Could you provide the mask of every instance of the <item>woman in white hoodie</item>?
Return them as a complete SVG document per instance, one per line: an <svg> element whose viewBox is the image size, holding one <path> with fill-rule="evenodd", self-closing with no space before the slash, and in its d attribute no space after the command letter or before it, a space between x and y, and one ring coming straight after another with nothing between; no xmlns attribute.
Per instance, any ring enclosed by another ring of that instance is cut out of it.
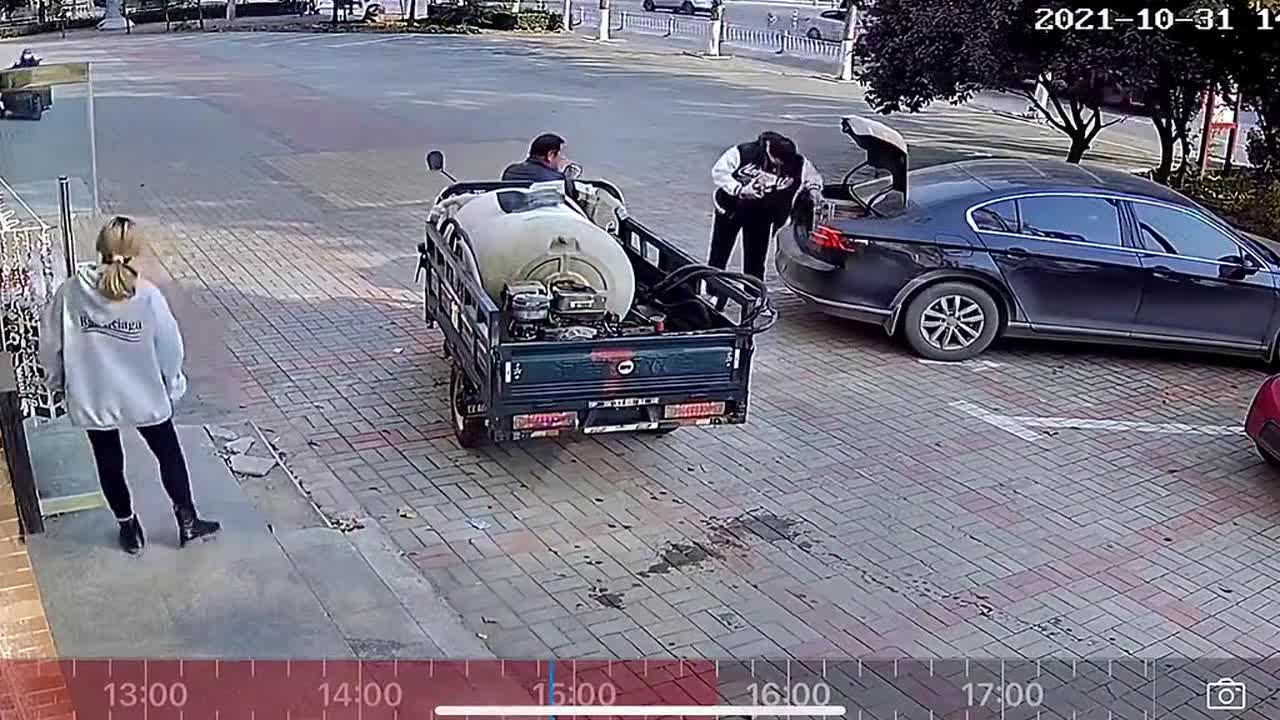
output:
<svg viewBox="0 0 1280 720"><path fill-rule="evenodd" d="M178 326L160 289L140 277L132 262L144 250L144 239L135 221L116 216L99 231L96 246L100 262L81 265L76 275L60 286L44 317L40 338L43 364L51 387L64 393L71 422L87 431L104 495L119 524L121 548L134 555L146 545L143 530L135 514L124 470L124 458L119 429L136 428L158 460L162 482L173 504L178 525L180 546L221 529L217 522L200 519L195 510L185 458L172 421L174 405L185 393L184 346Z"/></svg>

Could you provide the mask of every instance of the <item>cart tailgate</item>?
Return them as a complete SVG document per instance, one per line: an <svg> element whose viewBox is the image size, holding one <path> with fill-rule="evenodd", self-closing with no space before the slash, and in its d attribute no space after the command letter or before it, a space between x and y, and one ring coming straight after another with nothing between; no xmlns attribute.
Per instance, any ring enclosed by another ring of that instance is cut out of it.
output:
<svg viewBox="0 0 1280 720"><path fill-rule="evenodd" d="M617 397L734 393L741 389L743 358L733 335L704 336L688 335L623 339L618 341L525 344L504 360L499 370L503 402L543 405Z"/></svg>

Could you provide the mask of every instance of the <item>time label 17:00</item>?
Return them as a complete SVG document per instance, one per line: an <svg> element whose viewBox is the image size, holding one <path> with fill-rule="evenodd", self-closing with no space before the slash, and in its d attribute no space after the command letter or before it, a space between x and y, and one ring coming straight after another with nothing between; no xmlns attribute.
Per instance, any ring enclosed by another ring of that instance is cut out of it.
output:
<svg viewBox="0 0 1280 720"><path fill-rule="evenodd" d="M1168 30L1181 25L1190 25L1199 30L1212 31L1231 31L1237 29L1230 9L1199 8L1189 15L1182 15L1168 8L1142 9L1131 16L1119 14L1107 8L1036 8L1035 29L1042 31L1107 31L1129 26L1142 30ZM1262 7L1255 10L1257 27L1263 30L1273 30L1280 24L1280 13L1271 7Z"/></svg>

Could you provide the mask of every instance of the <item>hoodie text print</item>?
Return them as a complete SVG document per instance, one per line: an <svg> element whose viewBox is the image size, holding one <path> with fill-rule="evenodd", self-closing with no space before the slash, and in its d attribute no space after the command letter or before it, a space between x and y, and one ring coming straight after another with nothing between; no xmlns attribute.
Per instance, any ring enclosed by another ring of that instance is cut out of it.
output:
<svg viewBox="0 0 1280 720"><path fill-rule="evenodd" d="M40 355L52 389L64 391L71 423L85 429L110 429L156 425L172 418L174 403L185 394L188 385L183 371L184 347L179 328L162 293L154 285L139 278L135 296L117 302L106 299L97 289L101 271L96 265L82 265L76 274L59 287L42 320Z"/></svg>

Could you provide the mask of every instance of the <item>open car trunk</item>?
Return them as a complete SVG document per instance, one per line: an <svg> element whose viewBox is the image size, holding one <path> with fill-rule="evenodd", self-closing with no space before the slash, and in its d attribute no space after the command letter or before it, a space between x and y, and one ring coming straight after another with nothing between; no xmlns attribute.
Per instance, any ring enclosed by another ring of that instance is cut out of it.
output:
<svg viewBox="0 0 1280 720"><path fill-rule="evenodd" d="M867 153L864 162L849 170L838 183L826 183L819 194L802 193L798 195L792 213L792 225L797 234L810 232L816 224L832 220L895 216L905 210L907 195L908 151L905 139L897 132L883 123L858 116L845 116L841 122L842 132ZM854 175L868 167L875 171L886 171L888 175L854 183Z"/></svg>

